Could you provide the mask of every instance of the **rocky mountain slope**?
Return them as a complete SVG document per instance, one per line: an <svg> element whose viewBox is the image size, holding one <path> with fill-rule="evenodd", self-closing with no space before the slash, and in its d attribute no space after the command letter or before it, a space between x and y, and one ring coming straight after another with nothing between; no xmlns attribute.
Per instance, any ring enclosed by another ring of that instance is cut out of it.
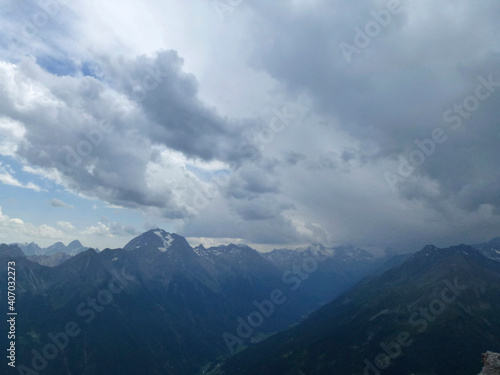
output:
<svg viewBox="0 0 500 375"><path fill-rule="evenodd" d="M218 365L213 365L212 374L310 375L329 374L413 374L466 375L480 372L475 358L488 349L500 350L500 263L484 256L481 252L469 246L461 245L444 249L428 246L412 256L403 263L374 278L367 279L314 313L298 326L277 334Z"/></svg>
<svg viewBox="0 0 500 375"><path fill-rule="evenodd" d="M201 366L227 356L297 322L316 307L318 300L310 301L305 292L307 288L291 291L290 287L294 285L283 281L284 271L257 251L245 245L232 245L193 249L182 236L156 229L134 238L122 249L106 249L100 252L91 249L81 252L59 264L48 267L26 258L19 247L2 245L0 249L0 262L16 261L17 305L23 316L17 332L18 363L27 371L43 367L48 373L109 374L135 374L143 371L146 362L148 374L195 374ZM68 324L79 333L54 357L49 353L53 343L53 335L65 331ZM357 282L354 277L342 286L329 285L339 293L349 284ZM6 294L5 283L0 288L0 294ZM6 323L1 322L0 329L7 330ZM302 280L304 286L311 280ZM60 244L52 248L58 251ZM7 278L2 269L2 278ZM312 278L313 270L308 268Z"/></svg>

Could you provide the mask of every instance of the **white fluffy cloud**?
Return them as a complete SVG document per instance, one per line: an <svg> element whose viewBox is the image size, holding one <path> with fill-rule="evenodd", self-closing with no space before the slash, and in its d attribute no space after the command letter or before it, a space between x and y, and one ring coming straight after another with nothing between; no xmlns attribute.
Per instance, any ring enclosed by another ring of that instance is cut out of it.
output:
<svg viewBox="0 0 500 375"><path fill-rule="evenodd" d="M0 129L2 136L0 140L0 154L8 156L14 156L17 149L17 145L22 139L25 133L24 126L20 123L12 120L12 119L4 117L0 117Z"/></svg>
<svg viewBox="0 0 500 375"><path fill-rule="evenodd" d="M37 241L43 243L47 243L48 240L57 240L66 239L66 235L60 230L47 225L33 225L35 224L25 222L18 218L11 218L8 216L3 214L0 206L0 242L12 242L17 241L21 238L28 242L31 241Z"/></svg>
<svg viewBox="0 0 500 375"><path fill-rule="evenodd" d="M74 230L76 229L72 223L65 221L57 221L57 225L64 230Z"/></svg>
<svg viewBox="0 0 500 375"><path fill-rule="evenodd" d="M29 189L33 190L38 192L42 190L41 187L31 182L24 184L17 180L13 175L13 170L7 165L3 166L0 162L0 183L11 186Z"/></svg>
<svg viewBox="0 0 500 375"><path fill-rule="evenodd" d="M94 226L90 226L83 231L82 232L83 235L88 235L93 236L104 237L127 236L136 235L138 234L136 230L133 226L125 225L115 222L107 223L103 222L99 222Z"/></svg>

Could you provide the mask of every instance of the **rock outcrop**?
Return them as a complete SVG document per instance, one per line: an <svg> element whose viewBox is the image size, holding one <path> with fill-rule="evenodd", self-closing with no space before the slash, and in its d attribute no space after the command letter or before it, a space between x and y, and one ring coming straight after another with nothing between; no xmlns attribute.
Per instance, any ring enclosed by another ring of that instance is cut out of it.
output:
<svg viewBox="0 0 500 375"><path fill-rule="evenodd" d="M482 358L483 364L483 369L481 373L478 375L500 375L500 354L498 353L491 352L487 351L489 352L484 353Z"/></svg>

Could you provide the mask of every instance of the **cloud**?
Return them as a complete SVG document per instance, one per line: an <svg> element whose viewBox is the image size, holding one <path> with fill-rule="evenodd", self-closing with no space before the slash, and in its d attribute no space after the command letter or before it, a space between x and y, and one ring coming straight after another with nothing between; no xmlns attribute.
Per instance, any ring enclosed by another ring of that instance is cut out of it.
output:
<svg viewBox="0 0 500 375"><path fill-rule="evenodd" d="M124 225L120 223L114 222L108 223L98 222L96 226L90 226L80 233L84 235L92 235L102 237L129 236L133 235L137 235L140 233L133 226L129 225Z"/></svg>
<svg viewBox="0 0 500 375"><path fill-rule="evenodd" d="M457 8L456 3L447 1L437 7L432 2L402 3L400 13L392 16L392 22L349 64L339 47L342 42L354 43L356 25L362 28L373 18L369 12L384 8L385 2L339 2L317 1L313 7L298 8L278 2L271 4L256 0L251 5L259 16L257 38L266 37L269 43L258 43L253 53L254 65L264 70L294 90L306 90L314 97L317 110L335 119L338 127L358 140L375 142L378 150L370 160L394 160L396 166L398 156L405 156L416 147L414 140L428 138L436 127L443 128L453 140L441 147L438 154L432 157L415 172L420 176L427 176L438 183L444 194L458 194L468 183L487 175L491 184L498 176L498 170L494 165L498 137L497 124L499 90L485 102L481 103L478 111L469 117L467 135L460 131L453 131L443 119L443 114L455 102L463 105L464 99L473 93L479 83L477 77L487 77L491 75L500 82L498 27L490 14L500 6L490 0L477 7L462 0ZM482 198L473 194L464 196L471 204L463 204L475 210L483 203L500 204L496 194L481 194ZM447 166L456 162L466 169L459 173ZM483 27L474 34L471 28L479 19ZM426 20L427 28L420 27L413 21L418 18ZM469 152L479 144L484 145L476 155Z"/></svg>
<svg viewBox="0 0 500 375"><path fill-rule="evenodd" d="M73 208L73 206L69 205L66 203L56 198L53 199L49 201L49 202L52 207L70 208Z"/></svg>
<svg viewBox="0 0 500 375"><path fill-rule="evenodd" d="M63 229L68 230L72 230L76 229L70 222L62 221L57 221L57 225Z"/></svg>
<svg viewBox="0 0 500 375"><path fill-rule="evenodd" d="M498 221L500 198L496 182L500 177L496 161L500 156L498 129L498 105L500 89L496 87L487 100L480 100L474 111L465 111L460 129L453 129L451 122L444 119L445 112L461 106L476 107L474 97L476 88L486 78L500 83L500 43L497 37L500 27L491 15L500 8L498 3L487 1L477 7L465 1L453 2L402 2L401 12L393 15L390 23L348 63L339 45L344 42L354 44L356 26L362 29L373 19L372 12L384 9L388 3L373 1L366 2L318 1L298 6L280 1L274 2L256 1L248 3L253 15L251 63L255 68L266 72L284 85L289 93L307 92L315 100L314 113L327 119L325 127L311 125L308 134L295 132L295 141L284 140L290 151L308 155L307 160L287 157L287 162L295 167L293 174L286 165L278 168L281 189L286 185L286 192L305 222L318 217L343 241L375 241L379 243L394 241L405 247L422 239L452 243L464 238L478 238L477 228L464 227L463 216L474 217L490 228L486 237L497 233L488 223ZM414 150L420 150L415 142L430 139L436 127L444 130L448 137L412 174L396 185L397 193L392 193L383 175L387 171L397 173L402 157L408 160ZM397 223L400 218L409 215L414 219ZM418 223L432 218L433 226ZM324 137L331 140L330 148L323 141ZM424 28L416 19L425 20Z"/></svg>
<svg viewBox="0 0 500 375"><path fill-rule="evenodd" d="M42 191L41 187L31 182L24 184L19 181L12 175L14 172L8 165L4 166L0 163L0 183L7 185L28 189L38 192Z"/></svg>
<svg viewBox="0 0 500 375"><path fill-rule="evenodd" d="M246 137L261 119L233 119L220 115L216 109L200 100L198 79L184 70L184 61L176 51L151 51L145 54L118 56L107 51L84 58L69 60L48 45L43 55L38 48L45 48L35 43L30 46L28 56L14 63L4 62L0 64L0 79L6 83L6 91L0 97L6 101L0 106L8 121L17 123L24 131L22 139L17 140L15 155L30 166L30 171L52 180L81 195L105 201L109 206L141 210L161 219L188 221L200 214L195 200L200 196L206 197L214 186L209 180L222 170L229 174L249 158L259 154ZM255 196L278 191L277 182L270 177L261 180L254 174L260 171L250 168L242 174L242 181L233 180L235 194L251 194ZM253 210L242 203L235 203L238 207L231 209L235 218L244 217L262 220L281 213L282 203L265 213L265 207ZM105 235L112 234L109 228L98 225L88 228L89 232ZM75 37L69 24L64 26L70 36ZM216 194L226 194L220 186L215 186ZM220 23L214 12L214 22ZM81 76L86 71L89 76ZM76 55L82 52L73 50Z"/></svg>
<svg viewBox="0 0 500 375"><path fill-rule="evenodd" d="M12 218L2 213L2 209L0 206L0 233L2 233L0 237L2 241L9 242L23 242L35 240L58 239L56 240L64 239L65 235L62 231L47 225L34 225L34 224L25 222L18 218Z"/></svg>
<svg viewBox="0 0 500 375"><path fill-rule="evenodd" d="M231 161L238 155L232 146L239 141L239 135L244 128L245 124L222 118L213 110L207 107L197 98L198 84L194 75L185 73L182 68L184 62L175 51L159 51L152 57L142 56L130 61L109 60L109 64L105 67L106 77L116 83L118 91L129 95L132 100L138 100L148 126L144 128L144 132L153 143L167 146L168 148L182 152L185 156L200 158L206 160L218 159Z"/></svg>
<svg viewBox="0 0 500 375"><path fill-rule="evenodd" d="M0 98L4 101L1 106L11 121L21 124L25 130L24 136L17 146L15 155L31 165L33 171L59 182L72 190L87 196L100 199L112 205L138 209L152 207L162 210L167 217L184 217L190 213L186 202L178 199L165 182L157 189L151 190L151 176L144 172L164 158L163 152L177 152L187 162L218 160L229 163L238 163L242 156L237 150L244 123L227 120L217 115L215 111L204 106L197 97L197 85L194 77L182 72L182 61L174 51L156 53L154 57L141 56L133 60L104 59L103 68L107 85L92 77L57 76L45 71L33 59L26 59L19 65L0 63L0 79L8 85ZM153 186L162 181L161 176L157 176Z"/></svg>
<svg viewBox="0 0 500 375"><path fill-rule="evenodd" d="M17 149L17 144L21 141L24 136L25 132L24 126L20 123L12 120L12 119L4 117L0 117L0 129L2 133L2 139L0 139L0 154L8 156L14 156Z"/></svg>
<svg viewBox="0 0 500 375"><path fill-rule="evenodd" d="M492 0L474 4L464 0L401 2L401 10L391 14L389 22L360 48L358 31L374 24L374 14L387 8L387 1L247 1L228 15L235 22L222 22L209 2L147 2L138 6L135 2L124 0L120 9L105 2L93 8L78 0L61 8L61 12L20 51L13 51L12 34L0 35L0 82L0 128L6 136L0 140L0 153L21 160L29 172L39 174L82 196L99 199L107 206L141 211L154 223L168 222L193 237L239 238L258 243L290 243L314 240L314 224L341 242L410 248L432 242L438 245L474 241L497 235L500 220L498 103L500 96L500 50L498 14L500 4ZM11 0L6 5L11 18L4 19L7 29L20 33L21 19L30 11L39 10L34 1L23 7ZM90 235L107 236L134 231L102 222L86 229ZM297 98L304 94L313 103L306 111L298 109ZM446 133L446 141L432 145L428 141L440 129ZM204 19L186 30L184 20L201 13ZM136 19L149 26L130 34L130 21ZM341 45L352 44L357 50L347 59ZM400 172L411 160L418 165L403 177ZM0 178L12 183L13 173L4 167ZM149 14L167 14L164 23L153 22ZM397 176L391 187L386 180L387 171ZM277 128L276 111L287 121ZM286 113L300 113L288 121Z"/></svg>

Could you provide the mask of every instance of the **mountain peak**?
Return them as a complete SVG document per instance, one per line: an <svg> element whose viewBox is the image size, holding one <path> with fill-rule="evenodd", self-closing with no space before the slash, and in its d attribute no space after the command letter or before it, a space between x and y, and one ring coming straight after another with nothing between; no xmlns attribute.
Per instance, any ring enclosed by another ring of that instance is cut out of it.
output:
<svg viewBox="0 0 500 375"><path fill-rule="evenodd" d="M297 249L294 251L309 255L317 256L321 256L332 257L336 255L338 249L334 248L329 248L318 242L314 243L313 243L307 247L303 247Z"/></svg>
<svg viewBox="0 0 500 375"><path fill-rule="evenodd" d="M490 260L474 248L467 245L462 244L445 248L439 248L433 245L428 245L407 259L404 263L414 271L421 268L434 267L434 268L445 267L450 264L467 263L473 260L482 263Z"/></svg>
<svg viewBox="0 0 500 375"><path fill-rule="evenodd" d="M207 249L202 245L204 244L200 244L194 248L193 249L196 254L203 257L208 255Z"/></svg>
<svg viewBox="0 0 500 375"><path fill-rule="evenodd" d="M23 252L24 254L29 255L34 255L42 253L42 248L34 242L29 243L25 242L23 243L15 243L12 245L17 245Z"/></svg>
<svg viewBox="0 0 500 375"><path fill-rule="evenodd" d="M185 238L181 236L174 233L170 233L160 228L156 228L148 231L131 240L126 246L125 244L124 250L131 251L137 249L149 248L157 250L161 252L167 252L170 248L176 244L180 244L183 248L184 246L190 247Z"/></svg>
<svg viewBox="0 0 500 375"><path fill-rule="evenodd" d="M470 246L463 244L458 245L445 248L439 248L433 245L427 245L421 250L414 255L415 257L430 256L435 256L435 255L444 257L448 256L459 255L480 255L480 253L474 248Z"/></svg>
<svg viewBox="0 0 500 375"><path fill-rule="evenodd" d="M212 247L211 247L206 251L213 255L236 254L240 254L248 252L253 252L257 251L253 249L249 246L245 244L234 244L232 243L228 245L223 245Z"/></svg>
<svg viewBox="0 0 500 375"><path fill-rule="evenodd" d="M25 255L22 250L19 246L12 244L14 245L1 244L0 247L0 256L14 258L25 257Z"/></svg>
<svg viewBox="0 0 500 375"><path fill-rule="evenodd" d="M153 230L153 233L161 239L163 243L163 246L158 248L158 250L165 252L171 245L174 239L171 234L161 229L155 229L157 230Z"/></svg>
<svg viewBox="0 0 500 375"><path fill-rule="evenodd" d="M83 247L83 246L79 240L73 240L73 241L69 243L67 247Z"/></svg>
<svg viewBox="0 0 500 375"><path fill-rule="evenodd" d="M487 257L495 260L500 261L500 237L496 237L485 243L474 245L474 247Z"/></svg>

